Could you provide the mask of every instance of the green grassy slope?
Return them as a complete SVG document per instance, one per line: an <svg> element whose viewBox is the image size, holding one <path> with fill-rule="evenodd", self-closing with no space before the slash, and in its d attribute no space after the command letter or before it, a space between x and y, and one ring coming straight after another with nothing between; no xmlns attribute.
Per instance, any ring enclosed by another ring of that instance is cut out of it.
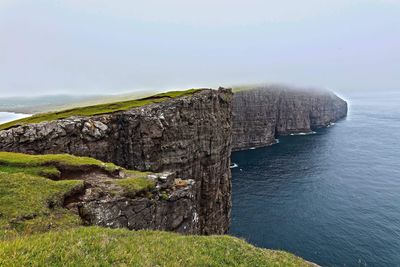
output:
<svg viewBox="0 0 400 267"><path fill-rule="evenodd" d="M172 233L152 231L131 231L123 229L107 229L96 227L80 227L64 231L52 232L30 236L12 240L0 241L0 266L26 266L30 265L45 266L310 266L304 260L285 252L262 249L250 245L244 241L230 236L188 236Z"/></svg>
<svg viewBox="0 0 400 267"><path fill-rule="evenodd" d="M111 173L116 171L124 169L112 163L105 163L96 159L88 157L79 157L67 154L58 154L36 155L31 155L20 153L4 152L0 152L0 171L2 171L1 167L6 168L12 168L10 167L19 168L17 167L37 169L39 171L41 169L45 169L54 165L62 166L63 165L73 167L88 167L92 166L97 167Z"/></svg>
<svg viewBox="0 0 400 267"><path fill-rule="evenodd" d="M191 89L184 91L174 91L158 94L153 96L140 99L116 102L76 108L66 110L57 112L52 112L40 114L35 115L30 117L17 120L0 125L0 130L2 130L17 126L24 125L28 124L67 118L73 116L91 116L111 113L121 111L127 110L138 107L146 105L155 103L159 103L169 99L174 98L190 95L202 90L203 89Z"/></svg>
<svg viewBox="0 0 400 267"><path fill-rule="evenodd" d="M89 166L99 168L106 172L124 171L127 178L114 180L127 191L149 190L154 184L143 179L146 173L130 171L89 158L66 155L44 155L36 156L14 153L0 152L0 266L314 266L309 263L289 253L257 248L239 239L229 236L191 236L155 231L131 231L124 229L109 229L97 227L83 227L79 216L62 206L65 196L83 188L83 180L53 180L46 178L60 171L60 166L81 169Z"/></svg>
<svg viewBox="0 0 400 267"><path fill-rule="evenodd" d="M54 229L63 229L81 225L80 217L67 210L62 207L62 200L65 195L83 186L83 181L53 181L43 177L23 173L8 173L0 172L0 240L24 234L43 232Z"/></svg>
<svg viewBox="0 0 400 267"><path fill-rule="evenodd" d="M155 186L154 182L148 179L146 172L126 170L111 163L106 163L87 157L78 157L65 154L43 155L30 155L18 153L0 152L0 239L21 234L27 234L47 231L53 229L63 229L81 225L80 217L66 209L62 207L64 197L83 187L83 180L59 180L62 169L77 170L95 168L113 176L122 171L126 178L122 179L111 179L110 181L121 186L125 194L134 196L138 192L151 190Z"/></svg>

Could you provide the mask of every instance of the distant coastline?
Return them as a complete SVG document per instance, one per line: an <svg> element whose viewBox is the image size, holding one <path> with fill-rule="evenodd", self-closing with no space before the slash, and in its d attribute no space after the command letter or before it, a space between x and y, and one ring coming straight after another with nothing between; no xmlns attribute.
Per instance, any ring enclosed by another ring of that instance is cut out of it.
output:
<svg viewBox="0 0 400 267"><path fill-rule="evenodd" d="M15 120L31 116L31 114L27 114L11 112L0 112L0 124Z"/></svg>

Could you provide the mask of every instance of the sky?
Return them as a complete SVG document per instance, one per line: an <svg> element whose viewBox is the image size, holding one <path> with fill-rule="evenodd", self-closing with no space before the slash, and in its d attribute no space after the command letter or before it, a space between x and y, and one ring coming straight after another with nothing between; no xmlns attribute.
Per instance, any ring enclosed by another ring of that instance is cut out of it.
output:
<svg viewBox="0 0 400 267"><path fill-rule="evenodd" d="M278 1L262 0L208 0L196 1L178 0L114 1L98 0L0 0L0 97L15 96L33 96L53 94L114 94L132 92L138 90L164 90L200 87L214 87L266 82L318 87L340 90L364 89L369 90L398 89L400 69L400 0L282 0Z"/></svg>

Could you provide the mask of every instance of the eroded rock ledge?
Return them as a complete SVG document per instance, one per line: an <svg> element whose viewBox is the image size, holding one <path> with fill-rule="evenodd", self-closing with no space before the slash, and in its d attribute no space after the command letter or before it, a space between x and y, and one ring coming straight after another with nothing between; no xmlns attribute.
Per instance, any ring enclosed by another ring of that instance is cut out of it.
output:
<svg viewBox="0 0 400 267"><path fill-rule="evenodd" d="M297 89L280 86L261 86L250 89L240 90L234 93L233 114L233 125L232 150L242 150L254 147L260 147L274 144L277 137L294 133L309 132L314 129L324 127L346 116L347 114L347 103L330 91L306 89Z"/></svg>
<svg viewBox="0 0 400 267"><path fill-rule="evenodd" d="M187 217L196 222L194 226L179 228L188 232L202 234L221 234L227 231L230 223L231 193L230 155L231 151L232 90L222 89L216 90L206 89L187 96L177 98L124 111L88 117L75 117L17 127L0 132L0 150L33 154L44 154L65 153L81 156L88 156L107 162L112 162L123 167L142 171L161 172L171 171L178 177L194 180L192 193L196 219L177 211L188 212L184 202L169 202L165 205L156 206L154 214L158 214L162 225L162 220L179 221L181 217ZM140 205L148 205L147 200L135 200L138 207L138 216L142 216L144 225L147 221L146 214L140 212ZM100 209L97 214L88 215L88 218L109 218L113 217ZM125 199L116 204L119 210L123 210L127 203ZM124 214L120 218L128 217L135 214ZM114 206L109 207L102 205L112 212ZM186 224L180 222L176 227Z"/></svg>
<svg viewBox="0 0 400 267"><path fill-rule="evenodd" d="M73 211L80 216L85 224L114 228L127 228L131 230L138 230L143 229L172 231L184 233L198 233L199 231L197 204L195 198L195 180L176 178L175 173L158 173L148 174L146 178L129 178L132 179L143 179L143 181L150 182L150 187L145 187L140 191L130 190L129 185L124 187L124 181L130 181L123 177L118 177L102 172L91 171L76 175L72 175L70 179L78 179L84 181L84 185L65 197L63 206Z"/></svg>

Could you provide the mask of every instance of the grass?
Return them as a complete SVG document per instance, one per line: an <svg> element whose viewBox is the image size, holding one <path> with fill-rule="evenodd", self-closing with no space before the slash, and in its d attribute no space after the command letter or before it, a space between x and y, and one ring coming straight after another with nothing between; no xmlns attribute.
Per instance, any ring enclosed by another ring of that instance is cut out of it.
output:
<svg viewBox="0 0 400 267"><path fill-rule="evenodd" d="M125 192L125 195L128 196L133 197L140 193L149 191L155 187L155 182L147 178L141 177L137 178L128 178L124 179L116 180L115 184L116 184L123 188Z"/></svg>
<svg viewBox="0 0 400 267"><path fill-rule="evenodd" d="M264 89L268 90L279 89L293 89L297 88L289 85L272 83L255 83L253 84L245 84L233 86L232 89L233 93L237 93L239 92L252 90L257 89Z"/></svg>
<svg viewBox="0 0 400 267"><path fill-rule="evenodd" d="M64 231L57 231L10 240L0 241L0 266L130 266L269 266L310 266L303 260L289 253L256 248L242 240L228 236L188 236L171 233L155 231L132 231L121 229L107 229L96 227L81 227Z"/></svg>
<svg viewBox="0 0 400 267"><path fill-rule="evenodd" d="M55 181L42 177L23 172L15 173L0 172L0 239L17 234L26 234L47 231L50 229L57 229L80 225L80 220L79 216L73 214L69 211L61 207L63 198L66 194L83 186L83 181Z"/></svg>
<svg viewBox="0 0 400 267"><path fill-rule="evenodd" d="M45 173L51 172L55 172L54 166L87 167L97 167L110 173L124 169L112 163L105 163L101 161L91 158L87 157L79 157L67 154L58 154L36 155L30 155L21 153L5 152L0 152L0 171L11 173L15 173L21 168L23 168L25 172L32 174L37 175L42 171Z"/></svg>
<svg viewBox="0 0 400 267"><path fill-rule="evenodd" d="M159 103L169 99L191 95L203 89L191 89L184 91L172 91L164 93L159 94L149 97L133 100L123 101L111 103L101 104L83 107L79 107L61 111L57 112L52 112L34 115L33 116L17 120L0 125L0 130L4 130L13 127L29 124L68 118L74 116L91 116L111 113L121 111L123 111L142 106L155 103Z"/></svg>
<svg viewBox="0 0 400 267"><path fill-rule="evenodd" d="M48 178L55 178L60 177L61 173L56 167L52 166L25 166L5 165L1 165L1 162L0 165L0 172L9 173L24 173L33 175L38 176L42 176Z"/></svg>
<svg viewBox="0 0 400 267"><path fill-rule="evenodd" d="M111 229L96 227L83 227L80 217L71 211L63 208L64 197L83 188L83 180L51 180L45 177L57 174L59 164L73 166L96 166L110 170L122 170L127 178L113 180L113 182L123 188L126 193L134 194L154 188L154 182L146 178L148 173L126 170L114 165L108 165L94 159L67 155L47 155L35 156L16 153L0 152L0 266L193 266L312 266L305 261L289 253L257 248L240 239L229 236L193 236L157 231L131 231L124 229Z"/></svg>
<svg viewBox="0 0 400 267"><path fill-rule="evenodd" d="M60 167L70 170L81 170L90 167L89 169L95 167L107 172L111 173L123 171L127 177L126 179L113 179L114 183L121 186L127 195L136 195L137 193L152 189L155 186L152 180L147 179L147 173L143 172L127 170L110 163L104 163L95 159L86 157L78 157L66 154L35 155L7 152L0 152L0 239L17 234L23 234L47 231L50 229L58 229L80 225L81 223L79 216L62 207L64 196L83 187L83 181L73 180L54 181L47 178L60 178L61 174Z"/></svg>
<svg viewBox="0 0 400 267"><path fill-rule="evenodd" d="M238 86L234 86L232 89L233 93L237 93L238 92L250 90L260 86L261 85L240 85Z"/></svg>
<svg viewBox="0 0 400 267"><path fill-rule="evenodd" d="M133 197L140 193L147 192L148 192L155 187L155 182L152 180L147 178L148 172L142 172L138 171L126 170L125 173L129 176L127 177L128 178L115 180L115 182L114 183L123 188L124 192L124 195L129 197Z"/></svg>

